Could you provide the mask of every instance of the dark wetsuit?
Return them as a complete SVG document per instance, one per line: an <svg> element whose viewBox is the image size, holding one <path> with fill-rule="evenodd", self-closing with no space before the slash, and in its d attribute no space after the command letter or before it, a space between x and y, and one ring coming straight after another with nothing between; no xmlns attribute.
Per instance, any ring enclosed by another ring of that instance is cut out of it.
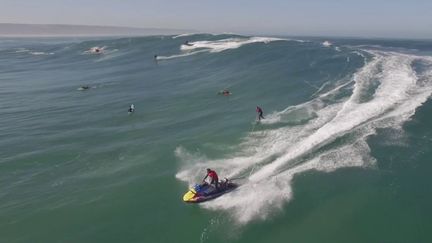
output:
<svg viewBox="0 0 432 243"><path fill-rule="evenodd" d="M265 119L263 116L263 110L259 107L257 105L256 111L258 114L258 120Z"/></svg>

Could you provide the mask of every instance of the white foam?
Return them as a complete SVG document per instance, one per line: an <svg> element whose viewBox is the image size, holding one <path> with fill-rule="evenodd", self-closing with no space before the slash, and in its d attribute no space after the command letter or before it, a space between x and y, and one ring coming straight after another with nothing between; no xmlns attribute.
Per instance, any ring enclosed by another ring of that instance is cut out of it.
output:
<svg viewBox="0 0 432 243"><path fill-rule="evenodd" d="M358 51L355 51L351 52L361 57L365 60L366 60L366 57L362 52Z"/></svg>
<svg viewBox="0 0 432 243"><path fill-rule="evenodd" d="M172 37L172 39L176 39L177 38L190 36L195 35L200 33L183 33L185 34L180 34Z"/></svg>
<svg viewBox="0 0 432 243"><path fill-rule="evenodd" d="M276 113L271 113L267 115L265 115L265 119L263 119L259 121L261 124L265 124L266 125L279 123L281 121L281 117Z"/></svg>
<svg viewBox="0 0 432 243"><path fill-rule="evenodd" d="M413 56L390 52L368 51L374 57L349 80L335 88L307 102L269 115L270 123L283 121L284 117L290 117L301 112L308 118L306 123L251 132L237 147L237 152L218 159L207 159L205 155L189 153L183 149L175 155L182 161L192 161L192 163L182 167L176 178L192 183L197 180L207 166L217 170L221 176L233 177L246 176L238 189L219 198L203 204L203 207L213 210L226 210L238 223L243 224L255 219L264 219L284 206L293 196L291 182L294 175L308 170L333 171L342 167L365 166L373 166L375 161L371 156L366 140L367 136L374 134L377 128L392 127L399 127L413 115L416 108L428 99L432 92L432 69L421 74L422 82L411 67L413 60L430 61L430 57ZM326 99L354 82L352 95L329 103ZM338 138L349 134L342 144L325 147ZM360 98L366 92L375 92L366 101ZM369 87L376 81L379 85L374 90Z"/></svg>
<svg viewBox="0 0 432 243"><path fill-rule="evenodd" d="M31 55L37 55L35 56L42 55L52 55L56 54L52 52L34 51L30 50L25 48L20 48L16 49L15 53L27 53Z"/></svg>
<svg viewBox="0 0 432 243"><path fill-rule="evenodd" d="M365 80L357 78L355 85L353 94L350 99L346 102L333 120L322 127L291 150L250 177L251 180L258 181L270 176L276 172L276 170L288 162L318 148L323 144L326 144L343 134L371 119L377 118L381 115L385 114L389 109L394 107L407 98L406 93L410 88L414 88L416 79L410 66L412 60L398 56L391 56L378 63L383 63L383 75L380 86L376 92L374 99L369 102L358 104L358 95L364 83L369 81L374 75L370 75L371 66L368 63L358 76L366 76ZM376 66L376 60L372 62L372 67Z"/></svg>
<svg viewBox="0 0 432 243"><path fill-rule="evenodd" d="M189 56L204 52L208 52L205 50L199 50L197 51L188 52L184 53L175 55L167 56L158 56L157 55L156 60L166 60L178 58L183 57Z"/></svg>
<svg viewBox="0 0 432 243"><path fill-rule="evenodd" d="M101 54L105 54L107 50L105 49L108 47L104 46L100 47L98 46L94 46L96 47L91 47L91 48L83 52L85 54L97 54L97 55Z"/></svg>
<svg viewBox="0 0 432 243"><path fill-rule="evenodd" d="M182 53L168 56L157 56L156 60L166 60L194 55L199 53L206 52L215 53L225 51L225 50L236 49L244 45L255 43L263 43L267 44L274 41L284 41L307 42L303 40L289 39L285 39L266 37L239 37L237 38L232 38L224 39L213 41L202 41L188 42L188 46L184 44L179 47ZM177 38L195 34L183 34L176 36L171 38Z"/></svg>
<svg viewBox="0 0 432 243"><path fill-rule="evenodd" d="M19 48L14 52L17 53L21 53L30 52L30 50L25 48Z"/></svg>
<svg viewBox="0 0 432 243"><path fill-rule="evenodd" d="M332 43L329 41L326 41L322 42L322 44L324 47L328 47L332 46Z"/></svg>
<svg viewBox="0 0 432 243"><path fill-rule="evenodd" d="M250 38L231 38L213 41L203 41L189 42L190 45L181 45L180 49L183 51L189 51L199 49L206 49L212 52L220 52L231 49L235 49L247 44L256 43L264 43L266 44L273 41L278 41L285 40L280 38L260 37L252 37Z"/></svg>
<svg viewBox="0 0 432 243"><path fill-rule="evenodd" d="M291 185L291 181L295 175L306 171L313 170L328 172L334 171L339 168L357 166L365 166L374 161L373 158L364 159L364 154L370 152L366 144L357 140L354 144L345 146L320 155L313 159L291 168L280 173L276 176L272 177L258 183L246 183L233 192L225 195L218 199L202 205L206 208L214 210L221 210L219 209L229 210L233 218L240 224L244 224L254 219L266 219L271 213L281 209L285 202L293 198L293 191Z"/></svg>
<svg viewBox="0 0 432 243"><path fill-rule="evenodd" d="M55 53L51 52L47 53L48 52L38 52L34 51L36 52L28 52L32 55L52 55Z"/></svg>

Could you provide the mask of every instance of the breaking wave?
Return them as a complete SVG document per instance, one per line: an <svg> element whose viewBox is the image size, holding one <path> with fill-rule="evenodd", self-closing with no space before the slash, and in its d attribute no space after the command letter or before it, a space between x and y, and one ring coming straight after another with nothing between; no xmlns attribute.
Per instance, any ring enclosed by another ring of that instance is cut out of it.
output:
<svg viewBox="0 0 432 243"><path fill-rule="evenodd" d="M264 43L266 44L275 41L281 41L286 39L275 38L263 37L253 37L249 38L232 38L224 39L213 41L202 41L190 42L189 45L181 45L180 49L183 51L190 51L200 49L206 49L212 52L220 52L231 49L235 49L247 44L256 43Z"/></svg>

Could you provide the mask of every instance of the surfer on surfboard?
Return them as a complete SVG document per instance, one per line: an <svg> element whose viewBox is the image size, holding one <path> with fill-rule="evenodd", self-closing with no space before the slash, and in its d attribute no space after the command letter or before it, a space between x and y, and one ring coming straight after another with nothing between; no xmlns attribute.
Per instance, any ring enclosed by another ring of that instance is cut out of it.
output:
<svg viewBox="0 0 432 243"><path fill-rule="evenodd" d="M130 114L134 112L135 110L134 104L132 104L129 106L128 113Z"/></svg>
<svg viewBox="0 0 432 243"><path fill-rule="evenodd" d="M258 105L256 108L256 112L258 113L258 121L262 120L260 119L265 119L263 116L263 112L262 107L261 109Z"/></svg>

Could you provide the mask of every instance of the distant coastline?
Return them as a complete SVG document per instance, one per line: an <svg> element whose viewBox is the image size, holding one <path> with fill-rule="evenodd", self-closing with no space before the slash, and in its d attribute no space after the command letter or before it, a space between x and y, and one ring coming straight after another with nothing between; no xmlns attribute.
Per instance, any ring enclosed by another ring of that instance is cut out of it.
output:
<svg viewBox="0 0 432 243"><path fill-rule="evenodd" d="M129 27L107 26L76 25L50 24L26 24L4 23L0 23L0 37L40 37L85 36L138 36L157 35L180 34L193 31L191 30L170 29L154 28L139 28Z"/></svg>

